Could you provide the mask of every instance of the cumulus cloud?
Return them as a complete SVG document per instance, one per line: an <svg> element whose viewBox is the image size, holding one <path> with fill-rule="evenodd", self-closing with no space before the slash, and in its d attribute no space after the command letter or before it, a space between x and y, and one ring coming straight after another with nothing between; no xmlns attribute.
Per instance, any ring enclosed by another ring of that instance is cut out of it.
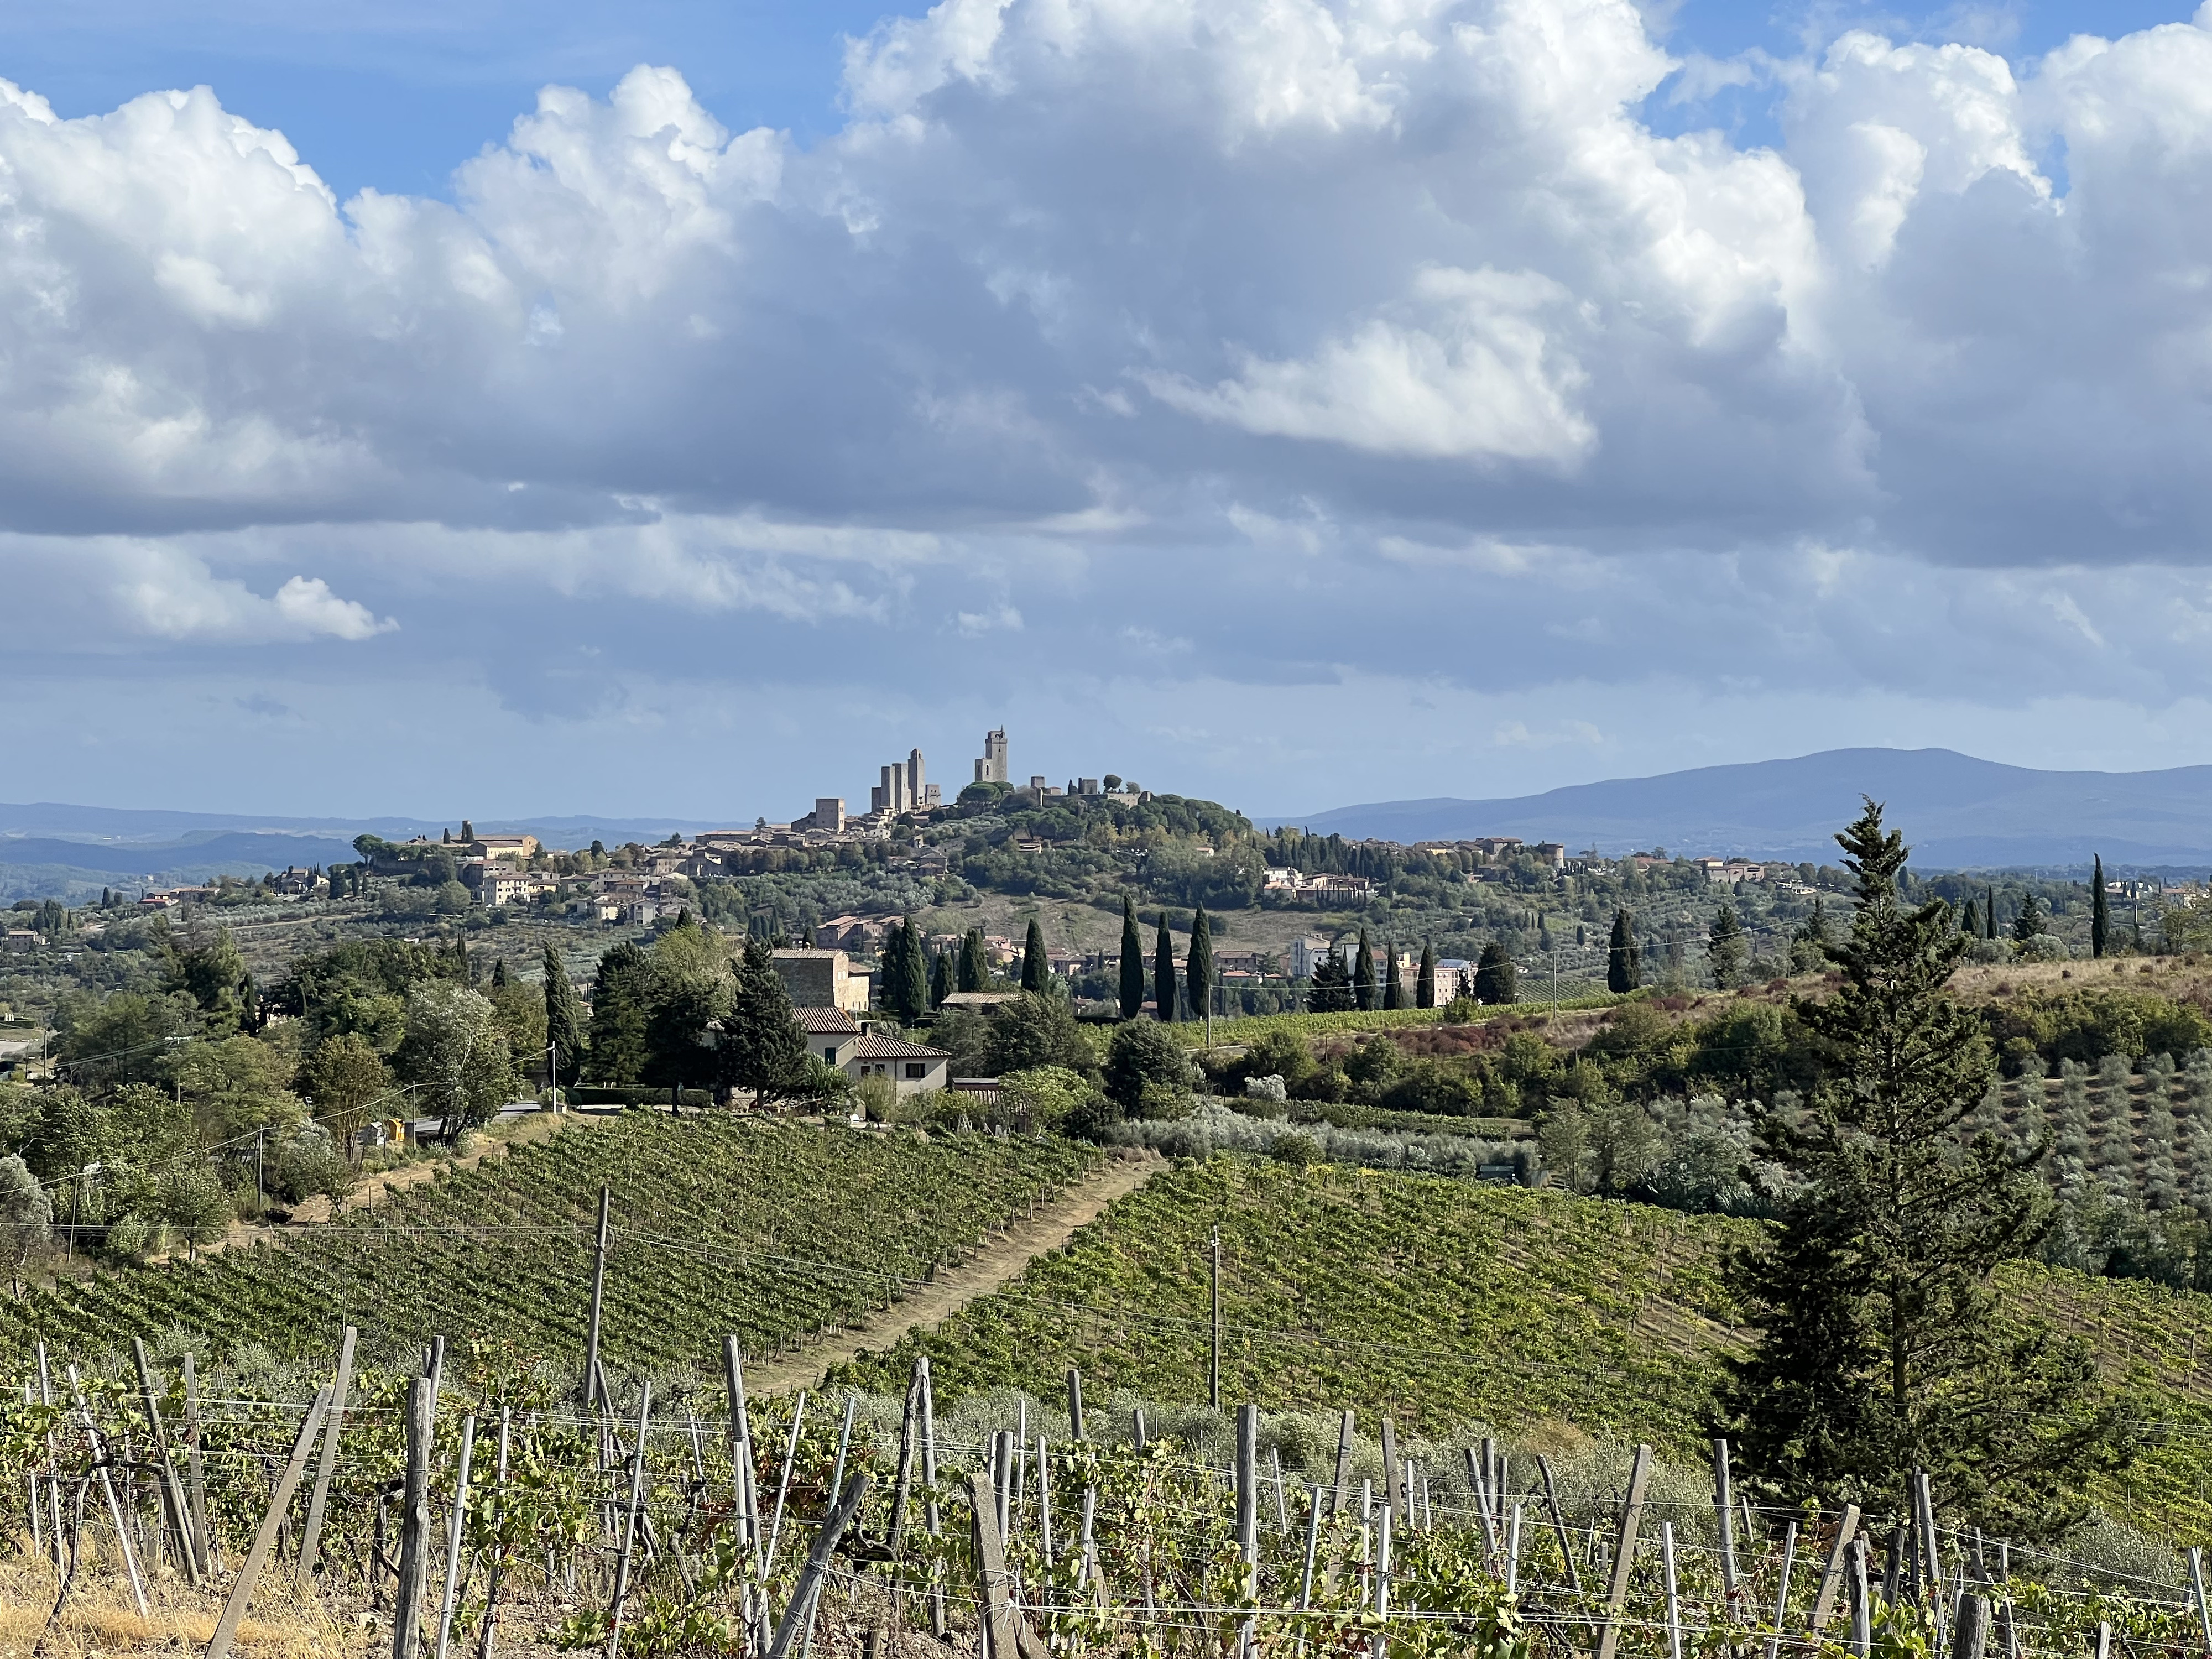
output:
<svg viewBox="0 0 2212 1659"><path fill-rule="evenodd" d="M472 658L499 695L599 708L616 673L652 671L677 641L737 673L902 676L891 641L969 635L1036 673L1217 675L1249 688L1642 684L1662 671L1742 694L1894 692L2017 704L2064 671L2090 696L2165 704L2201 690L2212 442L2212 15L2014 64L1981 46L1845 32L1794 60L1675 61L1626 0L951 0L848 44L845 129L811 149L719 124L674 66L637 68L602 100L555 86L456 176L452 202L366 191L341 203L288 141L207 89L149 93L108 113L63 121L32 89L0 87L0 581L47 598L58 620L41 650L101 650L112 631L187 646L396 637L371 653ZM1773 149L1696 128L1700 98L1765 88L1781 122ZM1510 748L1584 747L1576 724L1512 715L1484 721Z"/></svg>

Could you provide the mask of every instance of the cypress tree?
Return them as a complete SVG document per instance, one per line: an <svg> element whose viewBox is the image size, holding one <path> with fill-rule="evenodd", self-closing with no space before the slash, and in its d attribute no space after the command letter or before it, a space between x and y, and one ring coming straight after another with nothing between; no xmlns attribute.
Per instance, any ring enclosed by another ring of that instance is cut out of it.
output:
<svg viewBox="0 0 2212 1659"><path fill-rule="evenodd" d="M2021 1303L1999 1317L1996 1277L2005 1263L2032 1254L2050 1224L2053 1200L2035 1170L2046 1146L2019 1152L1989 1132L1966 1133L1994 1074L1982 1023L1948 994L1946 982L1969 946L1940 899L1908 910L1895 880L1906 851L1874 803L1838 839L1859 886L1851 933L1833 953L1844 982L1831 998L1796 1000L1794 1012L1819 1043L1820 1076L1803 1109L1763 1116L1759 1133L1797 1182L1771 1231L1730 1257L1729 1280L1757 1336L1747 1355L1731 1362L1723 1403L1749 1474L1770 1492L1833 1494L1901 1518L1913 1468L1929 1471L1939 1513L2013 1537L2051 1538L2086 1513L2091 1475L2123 1467L2131 1454L2124 1410L2104 1395L2087 1346L2058 1340Z"/></svg>
<svg viewBox="0 0 2212 1659"><path fill-rule="evenodd" d="M906 987L903 981L904 963L900 948L905 927L904 919L893 919L887 929L879 951L879 988L881 1006L887 1011L896 1013L906 996Z"/></svg>
<svg viewBox="0 0 2212 1659"><path fill-rule="evenodd" d="M1990 941L1995 941L1999 938L1996 901L1993 884L1985 890L1984 923L1984 937Z"/></svg>
<svg viewBox="0 0 2212 1659"><path fill-rule="evenodd" d="M972 992L988 989L992 977L981 929L977 927L968 931L963 940L957 969L957 984L959 991Z"/></svg>
<svg viewBox="0 0 2212 1659"><path fill-rule="evenodd" d="M1386 1010L1396 1010L1404 1006L1404 990L1399 957L1393 940L1385 939L1386 969L1382 1006Z"/></svg>
<svg viewBox="0 0 2212 1659"><path fill-rule="evenodd" d="M495 989L505 988L509 982L507 963L503 957L495 960L490 982L491 988Z"/></svg>
<svg viewBox="0 0 2212 1659"><path fill-rule="evenodd" d="M714 1056L714 1079L720 1087L735 1086L753 1091L757 1104L771 1104L793 1094L805 1074L805 1041L781 978L773 967L769 947L761 941L750 939L737 966L730 1012L724 1016Z"/></svg>
<svg viewBox="0 0 2212 1659"><path fill-rule="evenodd" d="M927 1008L928 986L919 930L909 916L895 923L883 951L884 1005L902 1024L914 1024Z"/></svg>
<svg viewBox="0 0 2212 1659"><path fill-rule="evenodd" d="M1179 1013L1176 973L1167 915L1164 909L1159 917L1155 944L1154 979L1156 1018L1164 1022L1175 1022Z"/></svg>
<svg viewBox="0 0 2212 1659"><path fill-rule="evenodd" d="M1358 945L1352 970L1355 1005L1359 1012L1373 1011L1376 1005L1376 983L1375 963L1367 932L1364 925L1359 930Z"/></svg>
<svg viewBox="0 0 2212 1659"><path fill-rule="evenodd" d="M1024 991L1041 994L1048 989L1049 967L1046 945L1040 920L1033 915L1029 921L1024 939L1021 987Z"/></svg>
<svg viewBox="0 0 2212 1659"><path fill-rule="evenodd" d="M1425 941L1416 982L1416 1007L1431 1010L1437 1006L1437 961L1432 941Z"/></svg>
<svg viewBox="0 0 2212 1659"><path fill-rule="evenodd" d="M932 966L929 994L932 1010L939 1007L952 988L952 978L950 967L951 953L949 950L939 950L934 954Z"/></svg>
<svg viewBox="0 0 2212 1659"><path fill-rule="evenodd" d="M2109 908L2100 854L2094 855L2091 936L2093 958L2102 958L2106 953L2109 926Z"/></svg>
<svg viewBox="0 0 2212 1659"><path fill-rule="evenodd" d="M1194 1018L1203 1018L1212 1007L1214 979L1209 919L1201 903L1194 913L1191 939L1186 959L1185 986Z"/></svg>
<svg viewBox="0 0 2212 1659"><path fill-rule="evenodd" d="M1474 975L1474 994L1478 1003L1499 1006L1517 1002L1517 969L1500 943L1494 940L1486 944L1480 954Z"/></svg>
<svg viewBox="0 0 2212 1659"><path fill-rule="evenodd" d="M580 1063L585 1044L584 1015L580 1001L557 951L549 943L544 948L543 967L548 1042L552 1049L556 1084L564 1077L573 1082L580 1073Z"/></svg>
<svg viewBox="0 0 2212 1659"><path fill-rule="evenodd" d="M1120 1010L1123 1020L1134 1019L1141 1010L1146 982L1142 946L1132 897L1125 895L1120 963Z"/></svg>
<svg viewBox="0 0 2212 1659"><path fill-rule="evenodd" d="M1981 934L1979 904L1978 900L1969 899L1964 906L1960 923L1960 932L1967 937L1978 939Z"/></svg>
<svg viewBox="0 0 2212 1659"><path fill-rule="evenodd" d="M1607 989L1619 995L1638 989L1641 984L1640 955L1636 944L1632 915L1626 908L1617 908L1608 944Z"/></svg>
<svg viewBox="0 0 2212 1659"><path fill-rule="evenodd" d="M1732 988L1741 981L1744 974L1746 947L1743 932L1731 904L1723 903L1709 931L1708 949L1709 965L1715 986L1722 989Z"/></svg>

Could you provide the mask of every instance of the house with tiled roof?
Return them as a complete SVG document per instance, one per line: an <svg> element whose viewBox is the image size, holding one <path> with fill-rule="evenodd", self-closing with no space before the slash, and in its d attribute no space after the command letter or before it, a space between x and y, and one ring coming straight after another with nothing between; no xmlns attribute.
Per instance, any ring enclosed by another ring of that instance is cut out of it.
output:
<svg viewBox="0 0 2212 1659"><path fill-rule="evenodd" d="M846 1073L856 1081L873 1075L889 1079L901 1097L943 1090L946 1085L951 1054L947 1051L907 1042L871 1030L864 1031L853 1043L842 1064ZM830 1041L824 1036L817 1043Z"/></svg>

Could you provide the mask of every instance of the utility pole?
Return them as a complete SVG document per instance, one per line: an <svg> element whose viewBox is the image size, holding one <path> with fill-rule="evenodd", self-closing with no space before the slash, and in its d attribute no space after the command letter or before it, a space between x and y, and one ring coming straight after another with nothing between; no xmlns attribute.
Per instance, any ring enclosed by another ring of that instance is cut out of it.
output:
<svg viewBox="0 0 2212 1659"><path fill-rule="evenodd" d="M1211 1251L1212 1266L1211 1335L1209 1375L1209 1401L1211 1407L1217 1411L1220 1408L1222 1332L1221 1309L1221 1242L1218 1224L1212 1228Z"/></svg>

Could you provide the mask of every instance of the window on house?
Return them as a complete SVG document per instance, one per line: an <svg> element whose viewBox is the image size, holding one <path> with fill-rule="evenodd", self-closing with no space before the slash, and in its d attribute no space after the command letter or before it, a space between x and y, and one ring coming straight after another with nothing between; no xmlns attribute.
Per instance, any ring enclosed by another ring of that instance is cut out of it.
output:
<svg viewBox="0 0 2212 1659"><path fill-rule="evenodd" d="M904 1068L904 1075L908 1079L921 1080L926 1077L927 1070L925 1063L920 1062L906 1062Z"/></svg>

